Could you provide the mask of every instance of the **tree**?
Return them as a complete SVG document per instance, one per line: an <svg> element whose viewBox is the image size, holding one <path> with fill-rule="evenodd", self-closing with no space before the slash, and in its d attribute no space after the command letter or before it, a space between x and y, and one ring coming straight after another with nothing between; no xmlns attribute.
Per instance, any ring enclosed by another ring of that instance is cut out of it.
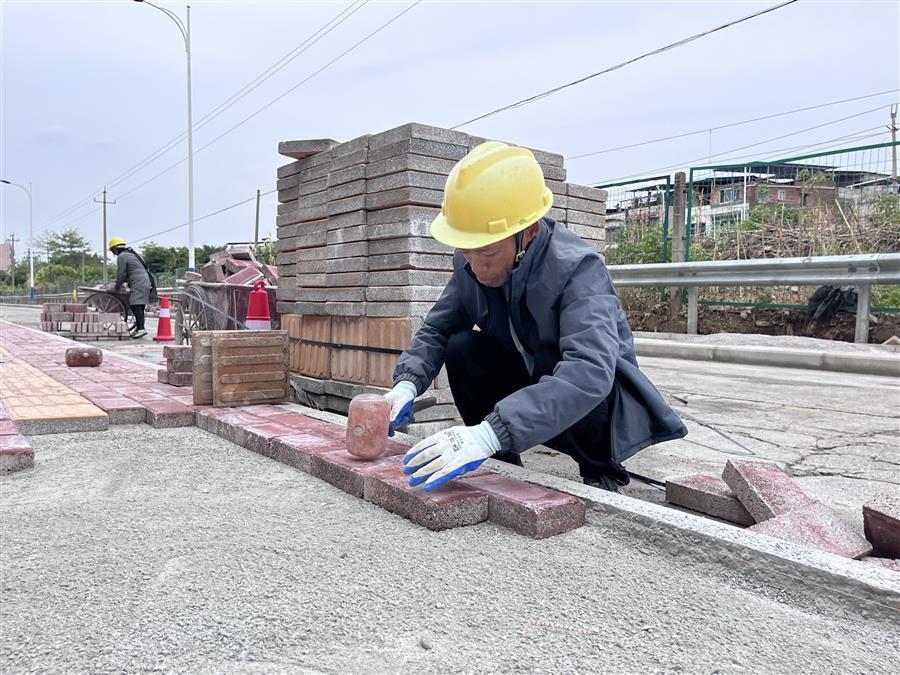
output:
<svg viewBox="0 0 900 675"><path fill-rule="evenodd" d="M80 269L82 261L82 256L92 249L88 240L79 232L73 228L67 228L58 233L51 232L46 235L46 249L50 262Z"/></svg>

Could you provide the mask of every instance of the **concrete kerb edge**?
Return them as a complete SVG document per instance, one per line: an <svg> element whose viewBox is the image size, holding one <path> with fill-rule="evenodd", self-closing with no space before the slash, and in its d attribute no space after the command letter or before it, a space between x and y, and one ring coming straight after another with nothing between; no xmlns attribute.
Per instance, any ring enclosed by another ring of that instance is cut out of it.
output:
<svg viewBox="0 0 900 675"><path fill-rule="evenodd" d="M636 337L634 342L638 356L687 359L692 360L728 362L742 364L819 370L894 377L900 376L900 356L837 353L815 350L776 348L760 346L735 346L688 343L652 338Z"/></svg>
<svg viewBox="0 0 900 675"><path fill-rule="evenodd" d="M801 587L820 597L823 588L841 596L841 604L867 613L882 612L894 619L900 609L900 576L895 572L794 544L663 506L593 488L564 478L533 471L494 460L488 460L485 466L500 474L567 493L584 500L591 514L601 517L604 525L619 528L633 536L636 532L661 549L730 568L741 573L754 573L762 577L778 574L790 579L793 591ZM344 416L295 404L283 404L288 408L319 420L345 426L348 420ZM412 444L421 439L398 432L393 439L401 443Z"/></svg>
<svg viewBox="0 0 900 675"><path fill-rule="evenodd" d="M673 553L688 555L700 561L720 564L745 574L754 573L763 578L775 573L791 579L794 591L798 585L810 585L819 597L823 588L854 602L853 607L869 614L875 611L887 611L893 619L900 610L900 575L864 563L808 548L681 511L589 487L573 481L490 460L490 468L505 475L569 493L584 500L592 513L604 515L603 525L619 527L633 535L637 530L650 542Z"/></svg>

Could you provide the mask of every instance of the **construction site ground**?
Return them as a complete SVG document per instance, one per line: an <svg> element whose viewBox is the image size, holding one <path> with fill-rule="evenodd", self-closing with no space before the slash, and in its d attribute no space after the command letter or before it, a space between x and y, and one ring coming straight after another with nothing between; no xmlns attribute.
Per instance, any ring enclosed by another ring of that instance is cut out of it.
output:
<svg viewBox="0 0 900 675"><path fill-rule="evenodd" d="M196 429L153 429L145 425L111 427L108 431L35 436L36 468L4 477L0 662L8 672L66 671L319 672L519 672L532 670L583 672L890 672L900 653L895 624L890 618L844 607L840 596L813 598L791 578L773 572L767 580L655 545L591 512L586 527L539 542L489 524L432 533L322 482Z"/></svg>
<svg viewBox="0 0 900 675"><path fill-rule="evenodd" d="M160 670L239 672L532 671L887 672L900 656L895 607L860 595L857 587L817 586L817 575L777 564L750 564L752 554L721 555L717 544L706 550L637 522L595 506L588 511L588 526L539 542L488 523L433 533L305 474L194 428L159 429L125 425L106 430L32 436L35 468L2 477L0 661L10 672ZM680 411L690 414L688 439L645 450L628 463L631 470L659 480L699 471L719 473L728 457L754 456L783 462L807 492L861 525L860 507L869 496L898 489L898 384L896 378L644 357L641 366ZM91 343L131 358L135 368L159 367L162 345L143 341ZM538 447L525 455L527 469L574 479L575 465L566 457ZM1 307L0 318L34 328L38 317L34 309ZM660 501L660 493L634 482L628 492L650 501ZM869 568L871 563L847 561L845 570Z"/></svg>

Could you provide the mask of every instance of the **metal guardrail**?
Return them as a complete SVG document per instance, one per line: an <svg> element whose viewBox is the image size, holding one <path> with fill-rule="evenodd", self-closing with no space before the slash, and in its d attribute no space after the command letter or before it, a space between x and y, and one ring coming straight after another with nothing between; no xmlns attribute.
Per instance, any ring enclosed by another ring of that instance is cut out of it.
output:
<svg viewBox="0 0 900 675"><path fill-rule="evenodd" d="M688 334L697 334L698 298L700 288L714 286L785 286L826 284L856 287L858 296L856 321L855 342L868 342L869 312L871 301L871 285L900 285L900 253L885 253L775 259L761 259L633 265L613 265L608 268L617 287L686 287L688 291Z"/></svg>
<svg viewBox="0 0 900 675"><path fill-rule="evenodd" d="M45 302L58 302L56 301L70 302L72 298L72 292L66 293L54 293L48 294L40 293L36 293L33 300L30 295L0 295L0 304L41 304Z"/></svg>

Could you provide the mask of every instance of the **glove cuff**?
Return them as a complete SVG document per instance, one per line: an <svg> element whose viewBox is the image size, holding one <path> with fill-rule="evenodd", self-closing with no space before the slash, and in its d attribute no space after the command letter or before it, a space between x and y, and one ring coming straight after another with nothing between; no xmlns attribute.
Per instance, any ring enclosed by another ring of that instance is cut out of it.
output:
<svg viewBox="0 0 900 675"><path fill-rule="evenodd" d="M417 387L412 381L406 380L402 380L394 384L393 391L406 395L414 399L418 394Z"/></svg>
<svg viewBox="0 0 900 675"><path fill-rule="evenodd" d="M513 439L506 424L496 412L490 412L483 421L490 426L499 444L499 451L506 452L514 451L513 445Z"/></svg>
<svg viewBox="0 0 900 675"><path fill-rule="evenodd" d="M473 427L472 430L481 443L481 445L493 455L500 451L501 445L494 431L491 426L486 420L478 425Z"/></svg>

